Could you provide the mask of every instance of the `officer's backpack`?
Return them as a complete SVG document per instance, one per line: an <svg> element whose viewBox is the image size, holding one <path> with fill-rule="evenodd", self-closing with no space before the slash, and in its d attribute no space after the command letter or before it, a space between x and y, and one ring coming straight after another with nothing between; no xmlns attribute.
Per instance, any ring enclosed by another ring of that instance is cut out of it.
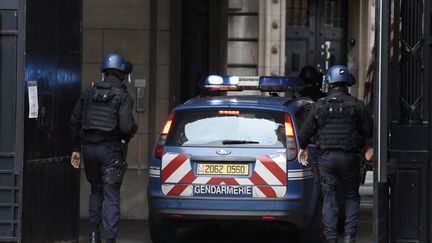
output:
<svg viewBox="0 0 432 243"><path fill-rule="evenodd" d="M91 87L86 91L84 98L84 106L82 122L82 128L85 130L95 130L105 132L109 132L113 131L117 128L119 119L118 115L119 111L121 98L125 90L121 88L115 87L112 83L102 82L97 83L93 83Z"/></svg>

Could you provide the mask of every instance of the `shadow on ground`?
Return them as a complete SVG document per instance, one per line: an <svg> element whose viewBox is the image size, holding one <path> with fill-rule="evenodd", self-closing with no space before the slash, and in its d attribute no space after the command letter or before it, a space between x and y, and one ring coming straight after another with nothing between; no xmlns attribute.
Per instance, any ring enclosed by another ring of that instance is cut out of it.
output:
<svg viewBox="0 0 432 243"><path fill-rule="evenodd" d="M265 243L300 243L297 232L287 229L286 225L268 224L263 224L247 224L195 225L181 228L178 233L177 242L172 243ZM149 237L147 221L133 220L122 220L120 227L120 231L118 239L118 243L152 243ZM362 205L361 212L361 220L357 239L356 243L368 243L372 242L372 205ZM88 223L85 221L81 221L81 233L80 242L88 242Z"/></svg>

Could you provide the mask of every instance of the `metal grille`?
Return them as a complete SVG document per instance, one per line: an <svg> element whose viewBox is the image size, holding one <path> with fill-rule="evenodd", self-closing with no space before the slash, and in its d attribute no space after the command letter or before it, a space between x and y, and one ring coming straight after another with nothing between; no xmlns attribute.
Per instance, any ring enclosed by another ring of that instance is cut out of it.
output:
<svg viewBox="0 0 432 243"><path fill-rule="evenodd" d="M286 24L289 26L294 26L305 27L309 26L309 8L310 4L309 4L308 0L287 0L286 6Z"/></svg>
<svg viewBox="0 0 432 243"><path fill-rule="evenodd" d="M17 137L17 129L22 129L16 123L16 112L22 111L17 108L16 101L20 95L16 90L17 82L18 51L17 46L20 40L18 33L18 9L9 10L6 0L6 4L1 0L0 3L0 135L0 234L0 242L19 242L21 199L21 168L19 167L18 158L21 148L16 148L16 143L20 138Z"/></svg>
<svg viewBox="0 0 432 243"><path fill-rule="evenodd" d="M422 122L423 84L423 56L424 40L423 35L423 0L401 0L400 11L401 17L400 19L402 28L400 35L400 39L402 47L402 57L400 63L401 76L400 91L401 112L400 117L400 121L413 122Z"/></svg>
<svg viewBox="0 0 432 243"><path fill-rule="evenodd" d="M325 0L324 3L324 18L325 24L324 22L325 27L332 28L342 28L343 26L343 7L342 0Z"/></svg>

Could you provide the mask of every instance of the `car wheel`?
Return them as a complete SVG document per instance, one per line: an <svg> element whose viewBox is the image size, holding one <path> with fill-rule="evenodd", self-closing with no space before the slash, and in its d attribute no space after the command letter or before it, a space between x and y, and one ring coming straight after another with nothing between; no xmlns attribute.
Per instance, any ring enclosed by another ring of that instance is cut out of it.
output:
<svg viewBox="0 0 432 243"><path fill-rule="evenodd" d="M301 236L302 242L309 243L320 243L324 242L323 228L322 217L322 200L321 197L318 201L314 216L309 226L301 230Z"/></svg>
<svg viewBox="0 0 432 243"><path fill-rule="evenodd" d="M160 223L155 221L153 217L150 214L149 219L149 229L150 237L153 242L154 243L174 243L176 240L176 236L177 232L178 224L177 222L168 221L162 222Z"/></svg>

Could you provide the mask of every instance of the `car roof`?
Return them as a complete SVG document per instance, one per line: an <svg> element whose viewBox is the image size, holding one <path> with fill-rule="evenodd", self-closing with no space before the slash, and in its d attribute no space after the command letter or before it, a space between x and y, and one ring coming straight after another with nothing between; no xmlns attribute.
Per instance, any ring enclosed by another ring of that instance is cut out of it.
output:
<svg viewBox="0 0 432 243"><path fill-rule="evenodd" d="M286 108L286 104L291 101L295 101L296 97L277 97L267 96L245 95L240 96L216 96L198 97L190 100L179 106L174 109L177 110L189 109L210 108L227 107L238 108L250 108L275 110L282 111Z"/></svg>

